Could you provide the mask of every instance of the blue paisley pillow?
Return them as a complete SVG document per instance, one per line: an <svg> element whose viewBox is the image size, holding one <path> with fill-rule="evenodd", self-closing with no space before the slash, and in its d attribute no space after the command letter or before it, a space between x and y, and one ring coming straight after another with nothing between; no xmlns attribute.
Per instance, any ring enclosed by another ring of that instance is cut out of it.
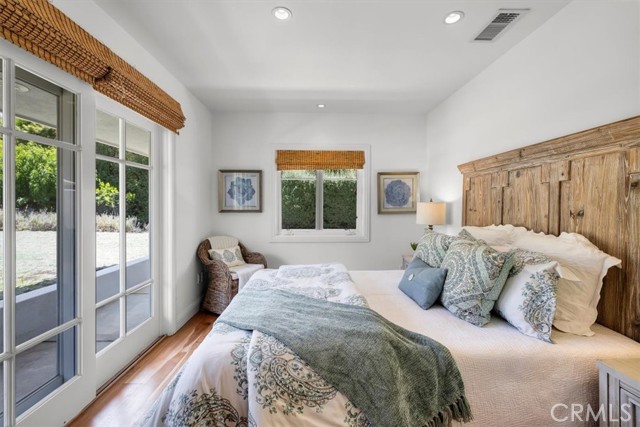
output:
<svg viewBox="0 0 640 427"><path fill-rule="evenodd" d="M524 334L551 343L551 334L557 303L556 289L559 276L557 272L559 265L556 261L541 253L519 249L515 249L515 262L494 309L506 320Z"/></svg>
<svg viewBox="0 0 640 427"><path fill-rule="evenodd" d="M441 299L442 304L456 316L477 326L482 326L490 321L490 312L499 296L514 262L513 253L509 252L505 253L499 252L487 245L482 241L475 240L469 233L463 230L459 238L452 242L440 266L448 271Z"/></svg>
<svg viewBox="0 0 640 427"><path fill-rule="evenodd" d="M426 230L415 251L415 256L425 262L429 266L433 268L439 268L451 243L456 239L456 236L451 236L435 232L432 230Z"/></svg>

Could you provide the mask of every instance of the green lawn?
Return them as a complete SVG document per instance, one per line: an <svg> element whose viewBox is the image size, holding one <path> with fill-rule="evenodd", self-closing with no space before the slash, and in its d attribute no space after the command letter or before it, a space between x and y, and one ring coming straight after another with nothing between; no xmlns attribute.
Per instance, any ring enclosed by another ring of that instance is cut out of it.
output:
<svg viewBox="0 0 640 427"><path fill-rule="evenodd" d="M36 287L56 282L56 231L16 231L16 267L17 287ZM96 265L97 269L117 264L119 257L119 234L115 232L97 232L96 237L96 244L98 249L96 253ZM149 246L148 233L127 233L127 257L128 261L148 256L149 252ZM0 259L3 253L2 246L2 231L0 231ZM5 288L0 274L0 290ZM0 260L0 270L4 267Z"/></svg>

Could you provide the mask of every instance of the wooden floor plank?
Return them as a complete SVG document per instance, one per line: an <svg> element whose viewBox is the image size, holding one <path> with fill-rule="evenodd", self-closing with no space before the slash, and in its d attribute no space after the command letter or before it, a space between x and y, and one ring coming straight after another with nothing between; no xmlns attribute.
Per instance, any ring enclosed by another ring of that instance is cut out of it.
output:
<svg viewBox="0 0 640 427"><path fill-rule="evenodd" d="M176 334L164 338L141 358L134 362L131 367L105 390L80 414L68 425L72 427L126 427L130 426L149 409L155 400L206 336L217 316L209 313L199 312L182 327Z"/></svg>

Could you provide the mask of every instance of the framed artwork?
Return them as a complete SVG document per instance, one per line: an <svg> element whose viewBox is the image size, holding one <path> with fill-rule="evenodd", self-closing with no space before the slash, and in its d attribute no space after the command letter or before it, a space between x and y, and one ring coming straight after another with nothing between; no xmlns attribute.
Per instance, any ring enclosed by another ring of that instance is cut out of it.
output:
<svg viewBox="0 0 640 427"><path fill-rule="evenodd" d="M262 181L262 171L258 170L219 170L218 175L218 202L219 212L262 212L262 193L261 189Z"/></svg>
<svg viewBox="0 0 640 427"><path fill-rule="evenodd" d="M415 213L419 199L419 172L378 172L378 214Z"/></svg>

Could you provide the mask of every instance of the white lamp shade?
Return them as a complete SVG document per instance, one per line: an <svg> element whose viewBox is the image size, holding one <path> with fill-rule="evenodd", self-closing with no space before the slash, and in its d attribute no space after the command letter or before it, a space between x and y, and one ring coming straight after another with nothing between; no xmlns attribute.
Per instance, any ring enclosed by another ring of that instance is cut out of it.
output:
<svg viewBox="0 0 640 427"><path fill-rule="evenodd" d="M416 224L437 225L441 225L446 223L446 203L442 202L422 202L417 204Z"/></svg>

